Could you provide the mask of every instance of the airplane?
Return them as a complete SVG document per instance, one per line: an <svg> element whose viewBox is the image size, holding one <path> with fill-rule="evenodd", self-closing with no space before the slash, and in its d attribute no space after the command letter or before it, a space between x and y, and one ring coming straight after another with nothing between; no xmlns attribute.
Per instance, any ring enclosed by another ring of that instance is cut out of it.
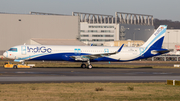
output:
<svg viewBox="0 0 180 101"><path fill-rule="evenodd" d="M65 61L78 62L82 62L81 67L84 68L92 69L92 66L90 62L104 61L108 61L108 62L112 61L121 62L137 60L151 57L159 55L170 52L170 50L162 48L163 41L165 36L165 34L167 27L166 25L160 25L158 28L151 36L142 46L138 47L124 47L123 48L124 44L120 47L116 47L98 46L75 46L55 45L21 45L15 46L11 48L7 51L3 53L4 57L11 59L14 59L15 62L21 62L23 63L28 60L39 60L46 61L44 60L51 61ZM86 66L85 61L88 65Z"/></svg>

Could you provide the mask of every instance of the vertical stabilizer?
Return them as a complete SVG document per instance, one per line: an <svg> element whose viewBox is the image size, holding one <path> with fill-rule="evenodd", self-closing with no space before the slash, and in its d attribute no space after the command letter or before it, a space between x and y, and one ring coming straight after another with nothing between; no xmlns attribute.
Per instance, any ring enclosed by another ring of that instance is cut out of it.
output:
<svg viewBox="0 0 180 101"><path fill-rule="evenodd" d="M161 49L163 42L165 34L167 27L166 25L160 25L158 28L151 36L141 47L146 48L146 49L152 47L152 48Z"/></svg>

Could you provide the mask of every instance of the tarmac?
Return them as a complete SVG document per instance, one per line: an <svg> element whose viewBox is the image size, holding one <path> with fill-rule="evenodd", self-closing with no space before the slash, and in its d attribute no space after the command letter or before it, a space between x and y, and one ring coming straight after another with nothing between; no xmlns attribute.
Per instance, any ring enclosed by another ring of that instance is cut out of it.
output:
<svg viewBox="0 0 180 101"><path fill-rule="evenodd" d="M56 68L41 68L21 69L5 69L2 67L0 67L0 83L50 83L55 82L53 83L60 82L166 82L166 80L180 80L180 68L163 68L155 69L150 67L138 68L134 69L118 68L96 68L90 69L74 68L70 67Z"/></svg>

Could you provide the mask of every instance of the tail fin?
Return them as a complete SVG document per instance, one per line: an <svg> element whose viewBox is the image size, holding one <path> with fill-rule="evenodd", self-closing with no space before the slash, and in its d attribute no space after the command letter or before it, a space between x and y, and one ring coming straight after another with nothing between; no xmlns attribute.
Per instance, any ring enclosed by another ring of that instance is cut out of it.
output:
<svg viewBox="0 0 180 101"><path fill-rule="evenodd" d="M151 36L141 47L146 48L146 49L152 47L150 48L161 49L163 42L165 34L167 27L166 25L160 25L158 28Z"/></svg>

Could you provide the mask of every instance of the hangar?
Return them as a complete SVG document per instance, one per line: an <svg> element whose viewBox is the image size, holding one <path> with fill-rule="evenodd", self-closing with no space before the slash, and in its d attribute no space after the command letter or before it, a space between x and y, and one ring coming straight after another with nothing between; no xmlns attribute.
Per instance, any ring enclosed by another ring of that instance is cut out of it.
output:
<svg viewBox="0 0 180 101"><path fill-rule="evenodd" d="M17 45L21 45L25 43L28 44L37 43L32 40L34 38L39 39L37 38L44 39L57 39L56 41L60 39L67 39L74 40L78 38L79 34L79 20L78 16L65 15L57 14L45 13L35 12L31 12L28 14L14 14L4 13L0 13L0 36L1 34L0 41L0 49L1 53L6 50L13 46Z"/></svg>
<svg viewBox="0 0 180 101"><path fill-rule="evenodd" d="M163 44L163 48L169 49L173 49L175 51L171 51L170 53L167 54L180 55L180 39L179 41L180 37L180 30L178 29L167 29L166 32Z"/></svg>

